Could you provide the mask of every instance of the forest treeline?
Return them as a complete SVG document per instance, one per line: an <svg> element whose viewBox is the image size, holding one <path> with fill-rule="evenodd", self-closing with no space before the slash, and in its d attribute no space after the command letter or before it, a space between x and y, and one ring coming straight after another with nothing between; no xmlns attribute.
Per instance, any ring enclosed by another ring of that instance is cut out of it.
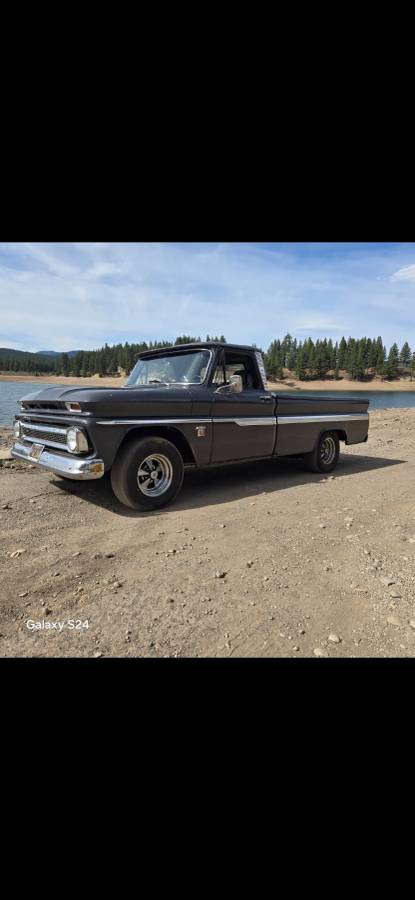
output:
<svg viewBox="0 0 415 900"><path fill-rule="evenodd" d="M392 379L404 374L415 375L415 353L406 341L400 349L395 342L388 351L380 336L373 339L364 337L359 339L342 337L335 345L331 339L326 339L314 341L310 338L300 343L288 333L282 341L274 339L265 355L265 360L267 375L279 379L284 377L284 368L294 374L301 382L310 379L324 379L329 376L338 379L343 376L339 374L345 372L353 380L360 380L370 375L377 375L387 379Z"/></svg>
<svg viewBox="0 0 415 900"><path fill-rule="evenodd" d="M301 381L330 378L339 379L345 374L352 380L361 380L369 376L377 375L388 380L404 374L415 376L415 353L406 341L400 349L395 342L388 351L381 337L373 338L343 338L335 343L330 339L313 340L309 338L302 342L288 334L282 339L273 340L264 355L265 366L268 377L280 380L292 373ZM80 351L73 355L65 353L54 357L11 350L0 350L0 371L33 374L69 375L79 377L129 374L134 366L138 355L141 351L181 345L185 343L200 342L201 338L184 335L173 341L164 341L117 344L90 351ZM207 335L206 340L225 340L224 336L214 337Z"/></svg>

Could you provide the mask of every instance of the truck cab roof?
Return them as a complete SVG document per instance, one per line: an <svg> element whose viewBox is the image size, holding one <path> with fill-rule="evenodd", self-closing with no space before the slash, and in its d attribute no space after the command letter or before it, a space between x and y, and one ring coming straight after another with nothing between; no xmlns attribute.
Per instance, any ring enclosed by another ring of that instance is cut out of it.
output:
<svg viewBox="0 0 415 900"><path fill-rule="evenodd" d="M209 341L205 342L199 342L184 344L180 344L173 346L159 348L143 351L140 353L138 358L143 358L160 355L160 354L175 353L182 351L209 349L211 350L223 348L230 351L258 352L262 352L260 348L246 345L239 345L216 341Z"/></svg>

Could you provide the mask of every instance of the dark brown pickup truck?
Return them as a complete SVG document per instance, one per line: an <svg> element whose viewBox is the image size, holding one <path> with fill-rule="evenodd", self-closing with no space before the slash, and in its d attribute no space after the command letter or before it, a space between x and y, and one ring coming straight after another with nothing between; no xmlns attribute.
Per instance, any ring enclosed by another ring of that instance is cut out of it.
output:
<svg viewBox="0 0 415 900"><path fill-rule="evenodd" d="M185 467L203 467L284 456L302 456L309 469L324 473L332 472L338 462L340 441L350 444L365 442L368 436L368 400L338 396L331 398L272 393L268 390L261 351L251 347L209 342L143 352L125 385L122 389L55 387L24 397L14 423L15 441L12 451L14 457L46 469L65 479L97 479L110 472L113 491L123 504L136 509L153 510L172 501L182 486Z"/></svg>

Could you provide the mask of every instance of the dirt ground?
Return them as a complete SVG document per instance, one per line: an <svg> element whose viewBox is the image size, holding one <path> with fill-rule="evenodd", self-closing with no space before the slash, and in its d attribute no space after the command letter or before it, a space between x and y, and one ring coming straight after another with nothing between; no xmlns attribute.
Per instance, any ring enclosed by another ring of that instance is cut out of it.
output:
<svg viewBox="0 0 415 900"><path fill-rule="evenodd" d="M368 443L344 449L334 477L327 478L303 471L300 461L268 461L187 474L182 492L172 506L155 514L141 514L123 508L113 497L108 480L87 483L65 482L38 470L6 462L0 468L0 655L11 657L412 657L415 652L415 409L372 412ZM3 448L9 436L2 431Z"/></svg>

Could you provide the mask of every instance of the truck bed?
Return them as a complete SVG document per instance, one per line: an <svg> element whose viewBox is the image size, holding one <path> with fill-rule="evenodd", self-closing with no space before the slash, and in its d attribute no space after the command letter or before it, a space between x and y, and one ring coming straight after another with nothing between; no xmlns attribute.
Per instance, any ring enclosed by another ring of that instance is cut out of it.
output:
<svg viewBox="0 0 415 900"><path fill-rule="evenodd" d="M322 431L336 431L341 439L348 445L367 441L369 422L368 409L369 399L350 397L306 397L274 394L276 405L277 427L276 455L294 455L298 453L311 452Z"/></svg>

